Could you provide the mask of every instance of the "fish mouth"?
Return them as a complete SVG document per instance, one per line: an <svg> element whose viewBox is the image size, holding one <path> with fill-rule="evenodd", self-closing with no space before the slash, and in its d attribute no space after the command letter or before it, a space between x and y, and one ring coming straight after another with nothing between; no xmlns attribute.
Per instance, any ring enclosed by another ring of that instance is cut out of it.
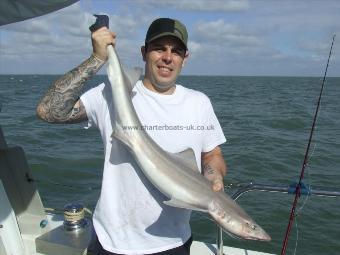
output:
<svg viewBox="0 0 340 255"><path fill-rule="evenodd" d="M248 240L258 241L262 241L267 242L271 241L271 237L269 236L265 236L267 237L260 238L256 237L258 238L249 237L251 238L244 238Z"/></svg>
<svg viewBox="0 0 340 255"><path fill-rule="evenodd" d="M271 237L265 232L263 230L263 233L259 234L258 234L254 236L253 235L251 236L247 235L249 236L247 236L243 238L247 240L260 241L271 241Z"/></svg>
<svg viewBox="0 0 340 255"><path fill-rule="evenodd" d="M224 232L230 236L231 237L238 240L242 240L257 241L271 241L271 237L265 232L261 234L254 235L250 235L238 234L232 233L229 231L224 230Z"/></svg>

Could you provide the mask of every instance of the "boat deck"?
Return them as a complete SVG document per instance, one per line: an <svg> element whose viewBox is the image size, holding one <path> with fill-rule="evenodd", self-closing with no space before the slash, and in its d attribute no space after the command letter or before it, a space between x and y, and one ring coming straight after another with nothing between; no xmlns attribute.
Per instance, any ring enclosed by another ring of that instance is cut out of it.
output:
<svg viewBox="0 0 340 255"><path fill-rule="evenodd" d="M58 254L67 255L82 255L86 254L90 255L90 250L89 246L92 233L92 225L90 220L83 220L89 223L78 232L66 231L63 226L64 214L53 209L49 210L44 207L40 198L35 182L30 180L31 174L23 149L19 147L8 148L0 126L0 160L0 167L1 165L0 177L0 255L54 255ZM191 247L191 255L208 255L217 253L216 245L194 241ZM224 246L224 255L271 255L266 253Z"/></svg>
<svg viewBox="0 0 340 255"><path fill-rule="evenodd" d="M216 254L217 250L216 249L216 245L210 244L209 244L202 242L194 241L191 247L191 250L190 254L193 255L212 255ZM238 248L225 246L224 247L223 251L224 255L274 255L272 254L255 251Z"/></svg>

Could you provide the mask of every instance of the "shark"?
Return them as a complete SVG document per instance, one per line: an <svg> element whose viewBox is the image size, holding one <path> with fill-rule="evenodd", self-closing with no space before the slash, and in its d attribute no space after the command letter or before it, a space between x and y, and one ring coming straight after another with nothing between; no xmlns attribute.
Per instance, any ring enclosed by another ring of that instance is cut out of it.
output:
<svg viewBox="0 0 340 255"><path fill-rule="evenodd" d="M128 147L137 163L146 177L159 191L169 199L164 201L166 205L198 211L209 214L212 219L227 233L238 238L254 240L267 241L271 240L270 236L232 199L223 191L213 192L211 183L199 172L193 150L189 148L182 152L178 153L170 153L164 150L149 136L145 130L141 129L128 130L123 128L127 126L142 127L141 123L133 106L132 101L132 90L134 85L142 73L142 69L138 68L128 72L123 69L115 49L112 45L107 46L108 56L107 75L111 84L115 113L115 118L112 123L113 127L112 137L116 138Z"/></svg>

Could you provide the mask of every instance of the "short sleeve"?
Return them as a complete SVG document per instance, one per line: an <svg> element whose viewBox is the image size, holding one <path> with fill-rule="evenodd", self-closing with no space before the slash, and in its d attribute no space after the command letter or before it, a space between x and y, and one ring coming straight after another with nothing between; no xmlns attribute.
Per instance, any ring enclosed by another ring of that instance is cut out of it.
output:
<svg viewBox="0 0 340 255"><path fill-rule="evenodd" d="M207 99L207 96L205 101L204 99L203 120L204 132L203 130L202 151L204 152L208 152L214 149L215 147L220 145L226 142L226 139L223 133L223 131L217 118L214 112L213 107L208 97Z"/></svg>
<svg viewBox="0 0 340 255"><path fill-rule="evenodd" d="M105 85L106 84L102 83L96 87L93 88L84 93L80 98L80 99L83 104L85 108L88 120L88 123L86 128L89 128L93 126L98 127L99 123L98 122L98 116L101 110L100 98L102 97L102 92L104 88Z"/></svg>

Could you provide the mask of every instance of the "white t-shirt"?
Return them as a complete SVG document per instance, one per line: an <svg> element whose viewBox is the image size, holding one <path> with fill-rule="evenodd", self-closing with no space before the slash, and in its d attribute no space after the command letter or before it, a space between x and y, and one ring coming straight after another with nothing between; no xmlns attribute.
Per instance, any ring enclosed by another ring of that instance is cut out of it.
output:
<svg viewBox="0 0 340 255"><path fill-rule="evenodd" d="M164 205L162 201L169 200L153 186L146 178L126 147L119 141L111 137L114 112L110 84L103 83L80 96L85 107L89 126L95 125L99 130L104 144L105 157L103 177L101 192L93 217L93 224L99 240L104 249L111 252L125 254L146 254L159 252L180 246L188 240L191 235L189 222L191 211ZM200 92L177 85L173 94L169 95L158 94L146 88L141 81L138 81L133 90L132 102L143 127L155 142L166 151L176 153L191 147L194 151L198 167L201 168L201 152L208 152L226 141L219 123L215 115L209 98Z"/></svg>

